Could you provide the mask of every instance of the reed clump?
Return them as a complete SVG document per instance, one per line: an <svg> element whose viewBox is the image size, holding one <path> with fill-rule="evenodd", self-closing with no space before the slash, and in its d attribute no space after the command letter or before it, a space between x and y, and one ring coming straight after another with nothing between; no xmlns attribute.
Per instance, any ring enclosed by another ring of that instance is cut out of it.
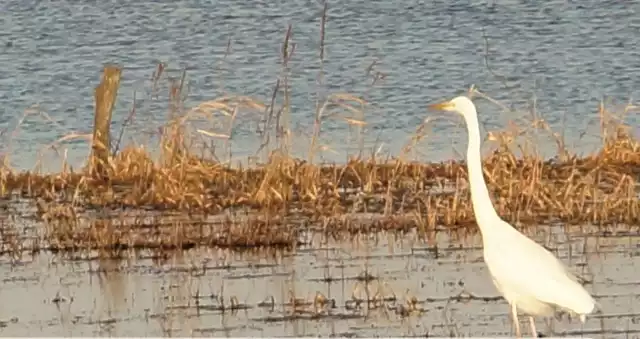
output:
<svg viewBox="0 0 640 339"><path fill-rule="evenodd" d="M415 228L424 232L456 228L475 229L465 164L461 161L423 163L404 161L399 158L385 160L353 158L345 164L315 164L274 151L265 164L249 168L234 167L192 155L184 145L183 134L177 133L168 143L179 150L170 149L171 158L154 159L144 148L133 145L124 149L111 159L105 176L95 177L87 171L52 173L18 172L4 168L0 177L0 187L6 199L30 199L36 202L38 218L46 225L40 247L55 251L80 250L117 251L142 248L185 249L197 246L211 246L241 248L266 247L292 248L299 244L301 231L311 229L326 232L336 238L352 234L382 231L409 231ZM620 127L619 132L606 138L598 151L583 157L573 155L547 160L528 154L516 156L513 146L503 141L496 150L484 159L486 179L498 213L507 220L522 225L538 225L552 223L613 225L617 224L636 225L640 223L640 204L636 194L640 157L640 143ZM167 221L169 212L180 216Z"/></svg>

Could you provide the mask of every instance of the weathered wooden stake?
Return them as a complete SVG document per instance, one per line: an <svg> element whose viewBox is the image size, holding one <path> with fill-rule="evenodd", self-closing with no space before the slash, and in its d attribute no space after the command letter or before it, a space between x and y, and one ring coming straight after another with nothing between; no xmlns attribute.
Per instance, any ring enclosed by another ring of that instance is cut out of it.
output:
<svg viewBox="0 0 640 339"><path fill-rule="evenodd" d="M110 127L113 108L115 104L121 76L121 67L108 65L104 67L101 83L95 89L94 96L95 102L94 128L93 133L92 152L90 162L90 171L92 175L104 176L105 172L105 165L109 163L110 151Z"/></svg>

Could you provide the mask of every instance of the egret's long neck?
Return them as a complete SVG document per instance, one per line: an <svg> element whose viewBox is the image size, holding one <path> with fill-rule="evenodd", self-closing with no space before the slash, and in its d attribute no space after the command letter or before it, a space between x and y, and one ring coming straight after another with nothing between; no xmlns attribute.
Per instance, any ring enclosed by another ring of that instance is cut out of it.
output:
<svg viewBox="0 0 640 339"><path fill-rule="evenodd" d="M467 114L465 118L469 136L467 154L467 163L472 202L475 216L482 233L486 233L484 228L493 226L488 225L499 219L491 201L483 175L480 147L481 143L480 133L477 114Z"/></svg>

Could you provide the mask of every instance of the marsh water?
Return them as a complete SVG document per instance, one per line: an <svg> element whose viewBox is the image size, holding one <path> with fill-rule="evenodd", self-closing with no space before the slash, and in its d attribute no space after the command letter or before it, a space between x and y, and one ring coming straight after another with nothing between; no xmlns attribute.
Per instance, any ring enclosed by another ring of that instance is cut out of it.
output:
<svg viewBox="0 0 640 339"><path fill-rule="evenodd" d="M426 112L426 104L464 92L472 85L516 111L508 113L485 100L477 100L485 129L504 128L508 120L529 119L533 108L559 133L564 133L569 147L583 153L599 145L598 101L609 98L615 102L609 107L621 114L620 106L639 96L640 51L634 47L639 44L640 2L590 1L402 1L329 1L326 26L324 78L318 79L322 3L314 0L289 0L279 3L229 0L193 1L146 1L126 2L113 0L102 2L5 1L0 7L0 128L6 129L2 145L15 167L31 168L42 155L45 167L54 170L61 160L53 150L43 148L70 132L91 133L93 105L93 88L98 84L103 63L116 63L125 67L112 127L119 131L136 99L136 116L126 133L125 141L154 145L154 135L166 121L168 106L166 81L161 82L159 91L152 91L151 77L157 62L166 62L172 76L179 79L182 68L187 70L188 107L226 95L249 95L268 104L281 71L280 52L288 23L292 25L292 41L296 46L290 62L291 128L298 137L293 150L306 155L317 95L346 92L360 95L370 103L365 112L366 127L364 147L368 154L377 151L396 155L421 121L438 113ZM415 155L429 161L460 157L467 137L459 119L440 117ZM340 119L326 119L322 129L322 143L330 149L322 154L324 160L341 161L361 147L349 125ZM240 111L230 140L237 161L256 151L262 139L255 136L260 113ZM74 139L66 144L70 161L78 165L85 160L88 149L86 141ZM203 129L220 133L227 131L221 121L196 126ZM540 152L555 152L554 140L539 138ZM38 112L48 113L50 120L38 116Z"/></svg>
<svg viewBox="0 0 640 339"><path fill-rule="evenodd" d="M167 62L170 76L179 77L181 69L187 69L188 106L227 94L249 95L268 103L281 70L279 54L287 23L291 23L296 50L291 62L292 125L300 138L311 128L317 93L351 92L372 103L365 112L366 128L364 145L359 144L348 125L336 119L323 124L322 141L332 152L323 153L323 160L342 161L362 146L369 152L397 154L417 125L428 115L425 104L461 93L473 84L519 113L509 115L496 106L479 99L480 114L486 130L502 128L508 119L526 119L533 108L566 137L568 147L585 153L600 145L597 109L600 99L611 98L619 105L639 96L640 46L640 2L584 1L342 1L330 1L325 39L326 53L324 81L318 82L321 4L316 1L290 0L278 2L234 1L112 1L5 1L0 6L0 107L1 151L17 169L29 169L44 158L45 170L57 170L63 153L75 167L81 165L89 151L86 142L76 139L57 148L58 154L46 146L69 133L90 133L92 124L93 92L104 63L120 63L125 69L112 127L119 130L133 105L137 113L123 141L158 145L154 136L167 119L167 85L152 93L150 78L157 62ZM436 251L410 235L397 236L380 234L345 242L324 242L320 236L292 254L241 254L215 249L197 249L165 258L104 261L40 254L32 260L0 259L0 334L7 336L45 335L182 336L331 336L389 336L510 335L508 308L493 288L481 259L479 236L452 239L441 233ZM591 317L583 327L567 318L551 323L555 333L597 336L603 329L607 337L637 337L640 330L637 235L577 228L567 235L563 229L538 226L538 241L560 249L558 254L569 265L594 280L587 286L602 304L604 315ZM460 157L466 141L465 131L454 118L437 120L417 156L429 161ZM255 113L240 111L230 140L236 158L250 156L258 147ZM294 312L287 304L291 296L311 301L320 293L336 305L317 312L312 304ZM352 309L353 299L366 299L362 285L365 280L371 295L386 297L382 305ZM414 296L422 313L405 316L400 310ZM231 296L249 308L219 310L220 294L228 307ZM538 141L541 151L553 154L554 142L543 138ZM217 131L222 126L211 124L200 128ZM376 280L362 279L364 272L376 276ZM633 127L637 125L633 114L626 117ZM538 329L544 333L547 327L539 320Z"/></svg>
<svg viewBox="0 0 640 339"><path fill-rule="evenodd" d="M84 260L42 255L30 262L23 262L15 266L3 262L0 318L2 335L8 336L283 336L507 336L512 334L507 304L497 295L482 261L479 236L471 236L455 240L441 233L436 246L426 247L411 234L399 237L390 233L358 237L346 242L332 242L319 235L306 238L308 245L290 254L241 254L213 249L188 251L162 260L144 259L116 261ZM587 281L587 288L595 295L603 310L603 314L591 316L583 327L577 319L561 318L548 322L538 321L538 331L547 334L594 337L619 338L636 338L640 332L638 305L639 300L637 270L640 263L639 237L612 231L602 235L586 228L537 227L524 231L552 250L580 276ZM409 314L402 311L414 297L416 311ZM330 302L313 305L320 294ZM366 301L356 306L357 300L378 300L368 306ZM299 299L295 312L291 304L293 298Z"/></svg>

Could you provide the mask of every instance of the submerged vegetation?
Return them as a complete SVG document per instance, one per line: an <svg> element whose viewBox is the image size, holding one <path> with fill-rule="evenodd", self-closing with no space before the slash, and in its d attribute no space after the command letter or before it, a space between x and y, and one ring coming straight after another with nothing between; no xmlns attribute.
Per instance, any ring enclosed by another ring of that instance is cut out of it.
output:
<svg viewBox="0 0 640 339"><path fill-rule="evenodd" d="M334 237L378 231L416 231L428 243L440 230L473 232L475 228L464 161L425 163L408 160L407 154L425 138L429 118L410 136L402 153L394 157L354 155L344 164L316 163L317 156L325 147L319 143L324 120L339 118L363 135L367 123L363 109L369 104L359 96L343 93L329 95L317 104L306 157L295 157L291 151L289 72L287 65L294 52L289 26L281 50L282 73L275 86L272 98L266 102L246 97L226 97L202 103L191 109L184 109L185 73L178 79L167 77L162 64L154 72L154 85L168 78L171 112L160 137L159 157L140 145L130 144L122 149L114 147L98 172L93 164L82 170L73 170L65 163L60 173L22 172L10 168L6 161L0 172L0 194L5 212L0 221L1 253L15 255L43 250L62 251L92 250L111 255L127 249L183 249L198 246L215 246L233 248L294 248L304 241L303 232L316 229ZM584 156L573 155L558 132L554 133L543 119L532 119L529 125L490 132L489 138L499 146L484 159L487 182L499 215L519 226L562 222L566 224L640 225L640 203L637 197L638 174L640 170L640 144L625 125L601 104L599 108L602 144L594 153ZM229 149L236 116L240 108L261 111L264 163L249 167L236 166L196 152L195 135L215 139ZM533 143L520 137L536 133L551 135L558 146L557 157L542 159ZM226 131L216 132L190 129L190 120L204 118L225 120ZM11 203L26 202L34 208L12 208ZM320 60L324 60L324 34L322 29ZM468 95L487 97L473 87ZM624 113L635 108L629 104ZM66 136L62 142L78 136ZM30 220L32 209L36 222Z"/></svg>

